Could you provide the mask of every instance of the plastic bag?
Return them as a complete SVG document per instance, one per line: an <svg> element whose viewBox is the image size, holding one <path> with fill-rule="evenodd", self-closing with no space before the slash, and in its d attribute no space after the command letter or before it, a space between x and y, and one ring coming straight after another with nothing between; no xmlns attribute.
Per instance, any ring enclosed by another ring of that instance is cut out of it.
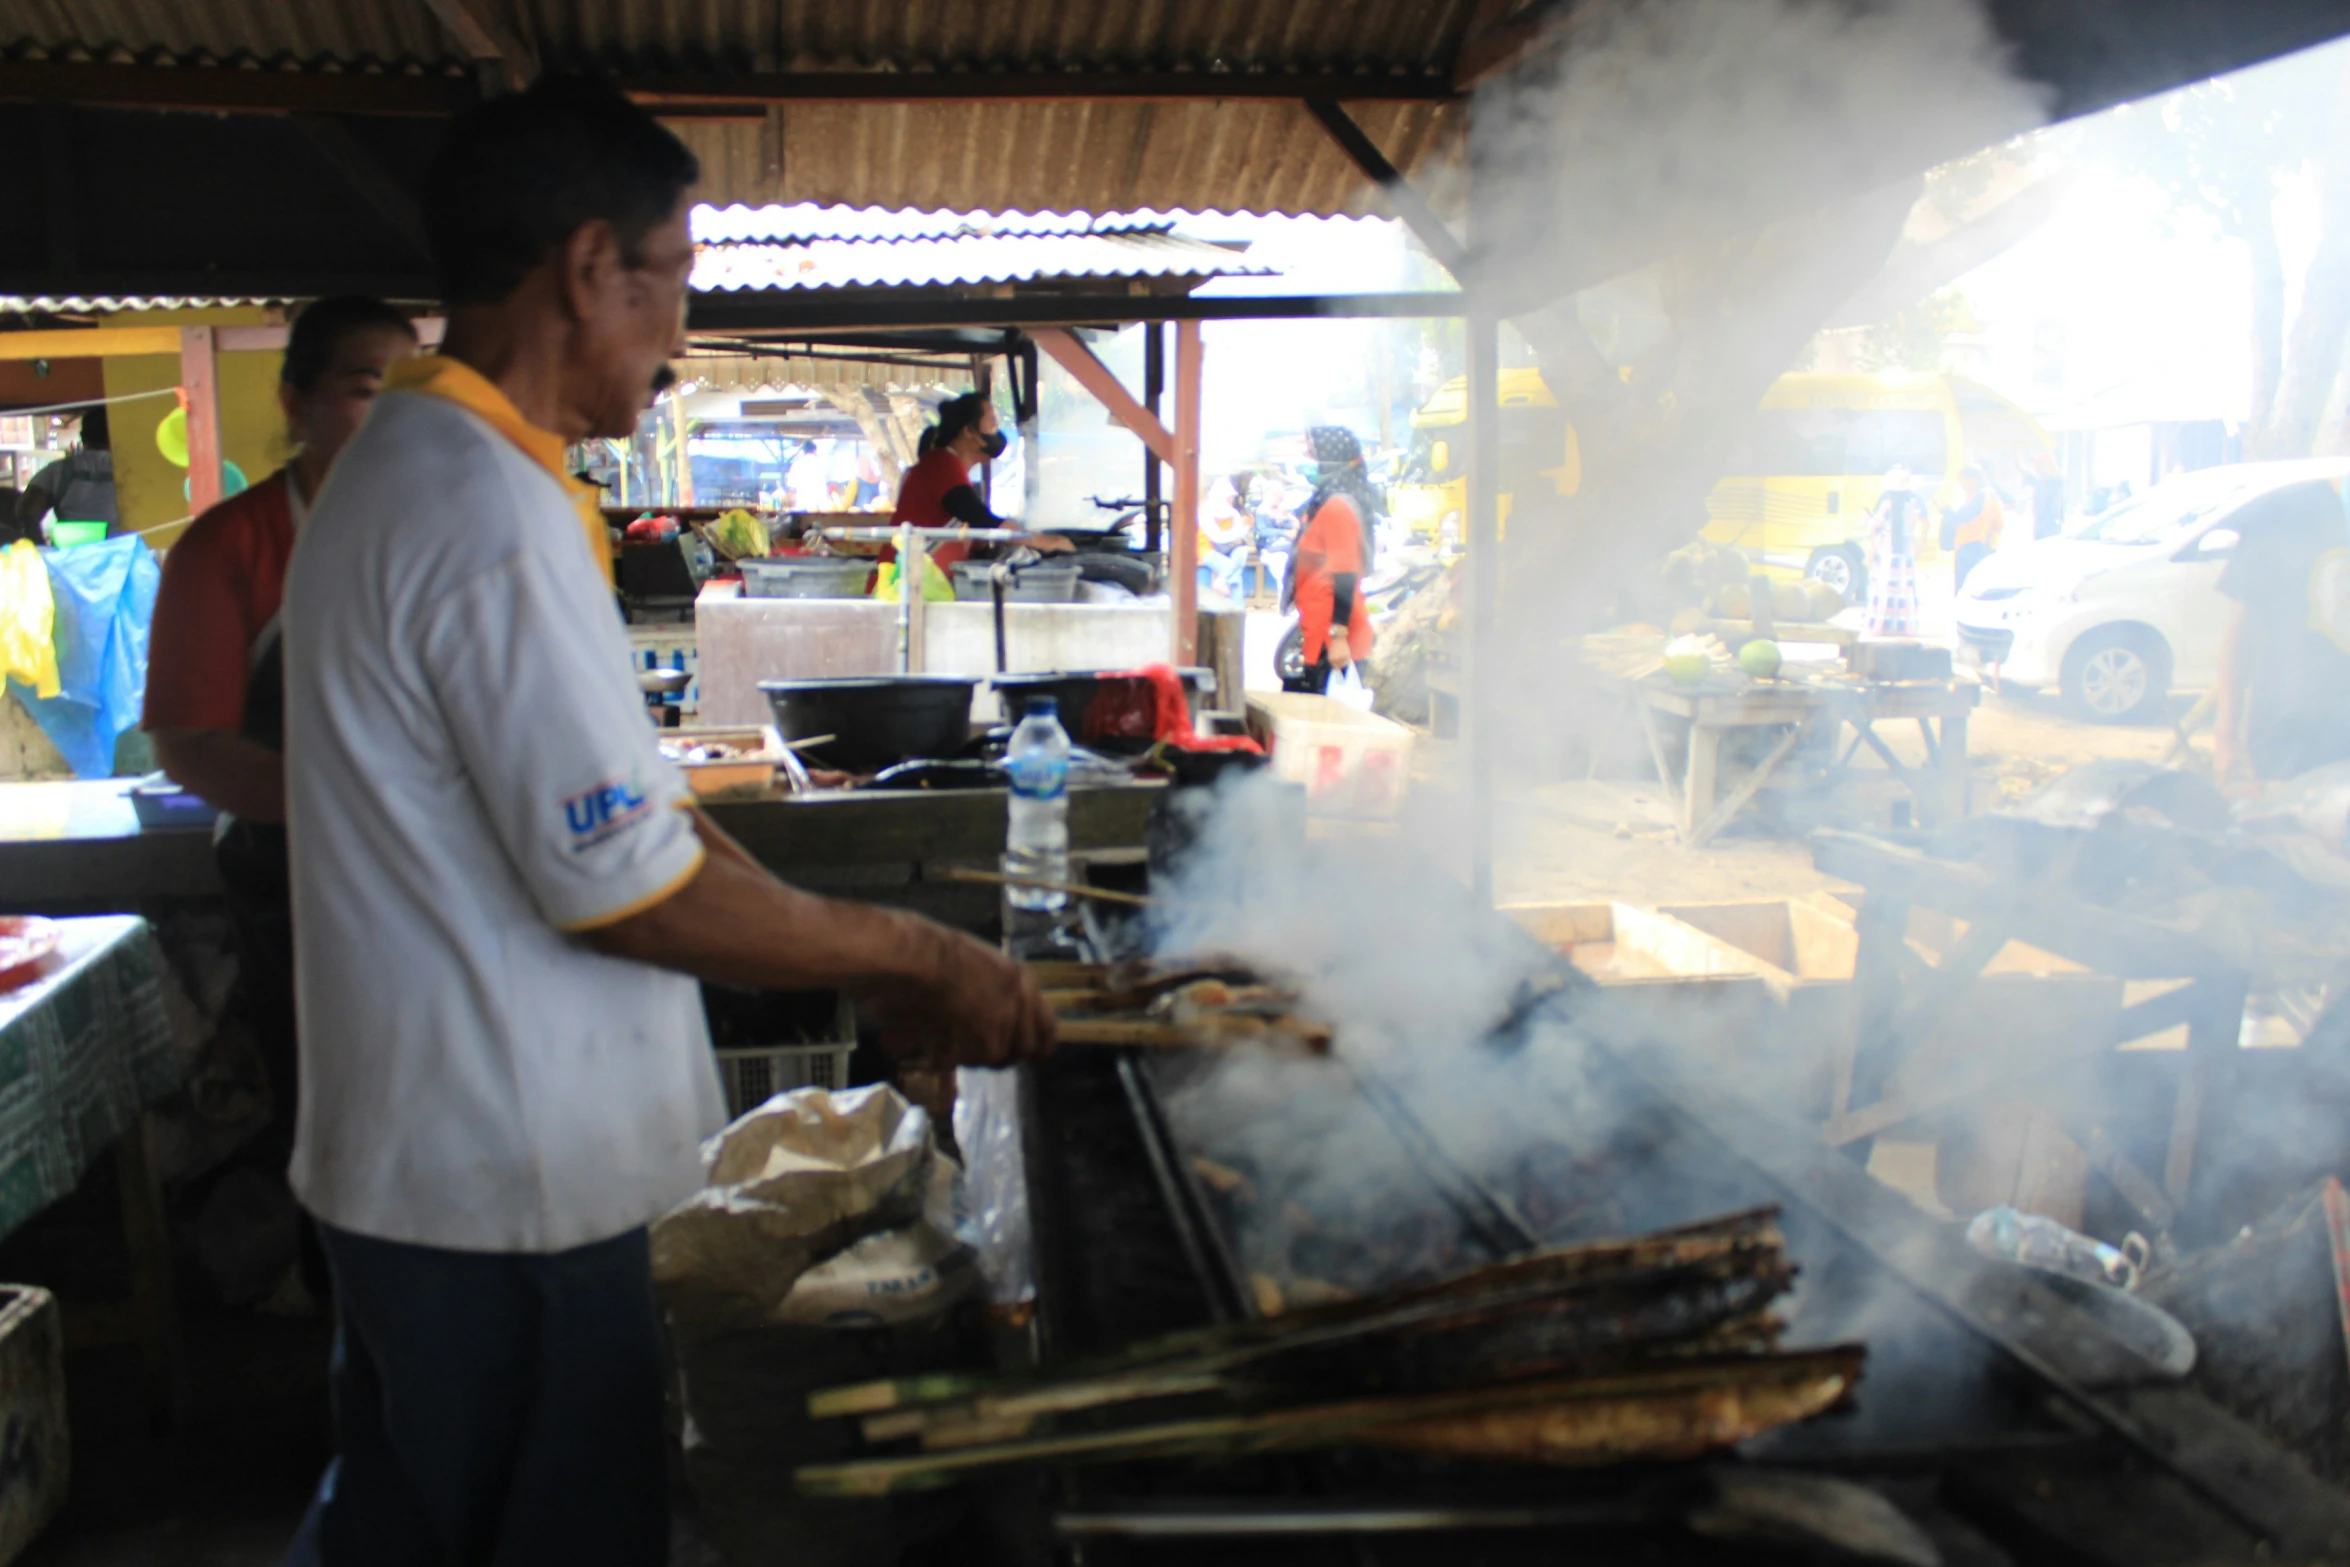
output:
<svg viewBox="0 0 2350 1567"><path fill-rule="evenodd" d="M54 639L55 606L49 576L37 546L21 540L0 550L0 675L30 687L37 697L50 698L60 695L61 685Z"/></svg>
<svg viewBox="0 0 2350 1567"><path fill-rule="evenodd" d="M656 1288L680 1327L692 1333L747 1328L785 1320L783 1306L803 1274L868 1235L909 1224L923 1214L936 1158L928 1115L883 1084L836 1094L815 1087L776 1097L732 1124L704 1148L709 1184L652 1226L652 1262Z"/></svg>
<svg viewBox="0 0 2350 1567"><path fill-rule="evenodd" d="M102 778L112 775L116 740L139 721L146 677L149 631L161 569L143 539L124 537L72 548L42 552L54 604L54 639L60 691L48 699L17 687L28 710L80 778Z"/></svg>
<svg viewBox="0 0 2350 1567"><path fill-rule="evenodd" d="M939 603L954 602L955 594L951 582L935 561L925 555L922 583L922 596L925 603ZM897 561L881 563L876 573L870 596L876 600L895 603L899 600L899 573Z"/></svg>
<svg viewBox="0 0 2350 1567"><path fill-rule="evenodd" d="M934 1159L922 1218L914 1223L868 1235L800 1275L771 1317L788 1324L839 1328L906 1325L932 1318L981 1291L982 1277L973 1245L958 1235L961 1175L951 1158Z"/></svg>
<svg viewBox="0 0 2350 1567"><path fill-rule="evenodd" d="M1009 1307L1035 1298L1030 1216L1016 1072L962 1067L957 1072L954 1117L955 1140L965 1159L962 1232L975 1249L990 1304Z"/></svg>
<svg viewBox="0 0 2350 1567"><path fill-rule="evenodd" d="M1351 708L1366 712L1372 709L1374 698L1372 691L1362 681L1357 664L1349 664L1345 669L1334 672L1326 685L1325 694Z"/></svg>

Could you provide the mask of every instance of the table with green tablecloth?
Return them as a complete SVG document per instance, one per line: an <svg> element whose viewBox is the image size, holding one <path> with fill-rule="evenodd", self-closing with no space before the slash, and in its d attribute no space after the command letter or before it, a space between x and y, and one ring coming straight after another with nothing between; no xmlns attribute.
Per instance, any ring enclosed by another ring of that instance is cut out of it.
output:
<svg viewBox="0 0 2350 1567"><path fill-rule="evenodd" d="M74 1190L92 1165L111 1148L116 1157L133 1280L132 1330L146 1352L160 1412L167 1415L175 1402L179 1370L170 1299L166 1238L146 1108L174 1092L186 1077L190 1059L177 1042L165 998L166 966L145 919L110 915L58 921L63 940L35 980L0 996L0 1237Z"/></svg>

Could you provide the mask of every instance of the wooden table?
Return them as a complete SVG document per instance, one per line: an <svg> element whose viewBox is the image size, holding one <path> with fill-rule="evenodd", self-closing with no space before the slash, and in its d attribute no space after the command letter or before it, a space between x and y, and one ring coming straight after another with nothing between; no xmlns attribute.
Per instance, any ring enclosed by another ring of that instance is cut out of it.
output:
<svg viewBox="0 0 2350 1567"><path fill-rule="evenodd" d="M1817 868L1863 885L1856 972L1861 1024L1855 1057L1840 1065L1824 1141L1844 1147L2001 1084L2056 1072L2150 1035L2186 1028L2186 1061L2174 1104L2160 1183L2121 1153L2094 1115L2075 1113L2065 1128L2157 1238L2170 1232L2193 1195L2199 1138L2210 1104L2227 1089L2250 978L2204 943L2152 920L2090 904L2059 890L2009 881L1974 863L1945 860L1865 835L1831 830L1810 837ZM1956 1061L1935 1048L1943 1019L1961 1007L1983 970L2011 938L2137 986L2140 997L2057 1053L2000 1053ZM1923 907L1966 921L1966 935L1930 968L1908 941L1910 912Z"/></svg>
<svg viewBox="0 0 2350 1567"><path fill-rule="evenodd" d="M1808 672L1765 681L1719 676L1690 687L1660 672L1636 681L1635 703L1660 779L1677 809L1683 840L1695 847L1709 841L1747 804L1805 739L1822 735L1839 744L1846 726L1854 733L1831 770L1845 769L1866 744L1913 794L1923 823L1936 825L1964 818L1968 809L1967 735L1969 716L1980 701L1980 687L1970 682L1874 682ZM1722 788L1720 757L1723 738L1732 730L1783 726L1787 731L1761 761L1726 793ZM1923 769L1903 764L1874 728L1887 721L1916 721L1929 755ZM1691 727L1684 776L1676 781L1666 759L1656 720L1660 715L1684 721Z"/></svg>
<svg viewBox="0 0 2350 1567"><path fill-rule="evenodd" d="M184 1375L170 1285L168 1237L147 1107L178 1089L190 1061L175 1043L163 991L163 961L144 920L132 915L63 920L63 942L38 979L0 996L0 1236L74 1190L90 1167L111 1150L119 1178L122 1219L131 1262L133 1296L128 1315L78 1307L76 1338L84 1342L134 1339L144 1354L153 1416L160 1426L176 1422L184 1402Z"/></svg>

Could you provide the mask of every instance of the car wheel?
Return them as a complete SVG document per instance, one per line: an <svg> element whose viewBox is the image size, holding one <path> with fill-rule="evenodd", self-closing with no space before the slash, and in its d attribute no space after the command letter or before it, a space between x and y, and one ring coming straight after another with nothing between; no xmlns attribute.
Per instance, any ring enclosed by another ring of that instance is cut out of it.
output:
<svg viewBox="0 0 2350 1567"><path fill-rule="evenodd" d="M1868 576L1860 550L1847 544L1814 551L1806 565L1806 576L1819 581L1836 590L1849 605L1865 602Z"/></svg>
<svg viewBox="0 0 2350 1567"><path fill-rule="evenodd" d="M2061 686L2067 703L2076 716L2091 722L2111 724L2138 723L2154 720L2168 695L2171 676L2171 654L2159 635L2143 627L2117 626L2096 629L2080 637L2066 655Z"/></svg>

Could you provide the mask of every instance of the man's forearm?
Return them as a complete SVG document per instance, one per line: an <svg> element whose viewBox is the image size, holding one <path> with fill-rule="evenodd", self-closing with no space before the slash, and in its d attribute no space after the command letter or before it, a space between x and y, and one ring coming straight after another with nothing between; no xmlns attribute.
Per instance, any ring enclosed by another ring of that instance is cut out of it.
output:
<svg viewBox="0 0 2350 1567"><path fill-rule="evenodd" d="M183 788L245 821L282 825L286 816L283 761L277 752L230 730L168 728L149 732L157 760L168 777Z"/></svg>
<svg viewBox="0 0 2350 1567"><path fill-rule="evenodd" d="M601 951L723 983L770 989L843 988L851 991L927 974L935 965L930 943L947 932L905 913L818 897L785 884L751 860L745 850L697 814L708 857L688 885L650 909L586 934L587 942Z"/></svg>

